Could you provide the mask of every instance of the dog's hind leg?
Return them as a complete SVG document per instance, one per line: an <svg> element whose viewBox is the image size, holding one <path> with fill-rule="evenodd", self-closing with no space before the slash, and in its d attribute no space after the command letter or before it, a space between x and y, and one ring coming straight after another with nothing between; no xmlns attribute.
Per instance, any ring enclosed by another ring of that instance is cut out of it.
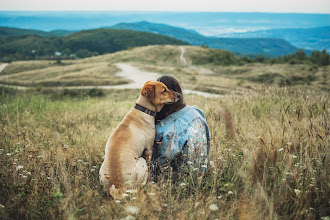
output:
<svg viewBox="0 0 330 220"><path fill-rule="evenodd" d="M148 168L146 160L144 158L140 157L137 161L135 166L135 170L133 178L134 178L134 183L138 184L136 185L142 184L142 183L147 181L148 172Z"/></svg>

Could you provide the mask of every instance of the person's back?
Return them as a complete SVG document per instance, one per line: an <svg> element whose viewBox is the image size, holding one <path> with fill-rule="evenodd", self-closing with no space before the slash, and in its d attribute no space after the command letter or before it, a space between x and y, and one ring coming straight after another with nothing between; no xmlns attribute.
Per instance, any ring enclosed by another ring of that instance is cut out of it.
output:
<svg viewBox="0 0 330 220"><path fill-rule="evenodd" d="M205 117L204 112L195 106L187 106L182 109L173 113L159 122L156 126L156 132L155 141L159 143L158 150L158 156L156 160L158 164L162 164L168 161L172 161L178 154L182 153L184 157L184 161L189 165L200 168L202 165L207 163L210 149L209 132Z"/></svg>
<svg viewBox="0 0 330 220"><path fill-rule="evenodd" d="M182 94L179 101L170 105L165 105L161 111L156 116L156 128L155 141L152 160L154 177L156 177L162 172L162 168L167 167L173 167L173 172L177 172L179 167L186 165L189 167L197 168L201 169L208 162L210 149L210 135L204 112L195 106L187 106L184 102L181 86L175 78L170 76L163 76L156 80L165 84L169 89Z"/></svg>

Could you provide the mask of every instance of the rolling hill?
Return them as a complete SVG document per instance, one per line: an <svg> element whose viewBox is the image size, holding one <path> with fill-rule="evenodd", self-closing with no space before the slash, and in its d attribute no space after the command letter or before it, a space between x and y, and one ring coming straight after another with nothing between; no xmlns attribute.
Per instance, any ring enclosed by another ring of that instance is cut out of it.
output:
<svg viewBox="0 0 330 220"><path fill-rule="evenodd" d="M193 45L199 46L202 45L206 45L211 48L228 50L237 54L259 55L276 56L286 55L294 52L298 49L285 40L276 38L251 38L247 39L231 38L227 38L207 37L200 34L195 31L182 28L179 28L163 24L158 24L141 21L143 22L131 23L120 23L116 25L109 27L115 29L126 29L138 31L143 31L161 34L179 39L187 42Z"/></svg>
<svg viewBox="0 0 330 220"><path fill-rule="evenodd" d="M110 53L139 46L172 44L177 45L186 45L187 43L170 37L157 34L127 30L101 29L96 29L94 30L81 31L65 36L45 37L34 35L21 35L5 37L0 38L0 60L2 61L35 59L50 58L56 51L61 52L61 58L68 58L70 55L74 54L79 57L87 57L100 54Z"/></svg>

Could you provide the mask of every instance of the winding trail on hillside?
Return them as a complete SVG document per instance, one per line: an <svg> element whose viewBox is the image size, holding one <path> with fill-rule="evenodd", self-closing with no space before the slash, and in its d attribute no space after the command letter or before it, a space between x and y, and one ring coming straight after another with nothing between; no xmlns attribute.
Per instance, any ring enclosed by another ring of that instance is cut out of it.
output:
<svg viewBox="0 0 330 220"><path fill-rule="evenodd" d="M180 52L181 50L180 58L181 64L185 66L187 65L187 60L186 62L185 56L184 56L186 51L184 46L179 46Z"/></svg>
<svg viewBox="0 0 330 220"><path fill-rule="evenodd" d="M126 63L116 63L115 66L122 70L116 74L118 76L123 78L128 79L132 82L130 83L121 85L97 86L76 86L54 87L50 87L53 89L90 89L94 88L105 89L140 89L143 87L144 83L150 80L155 80L161 76L159 73L149 72L141 70L138 68L130 64ZM186 94L196 94L205 97L209 98L214 98L221 97L220 95L203 92L192 90L184 90L183 93ZM14 88L23 90L28 88L29 87L19 86L14 86L2 84L0 84L0 85ZM0 72L9 64L6 65L0 64L0 69L2 66L2 68ZM1 80L1 76L0 74L0 78Z"/></svg>

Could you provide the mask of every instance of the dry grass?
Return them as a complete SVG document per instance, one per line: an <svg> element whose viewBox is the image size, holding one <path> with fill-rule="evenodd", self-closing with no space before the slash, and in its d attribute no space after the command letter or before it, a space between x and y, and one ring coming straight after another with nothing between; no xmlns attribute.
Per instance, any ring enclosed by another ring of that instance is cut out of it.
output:
<svg viewBox="0 0 330 220"><path fill-rule="evenodd" d="M71 86L94 85L94 86L101 85L115 85L128 83L128 80L115 76L115 73L119 71L116 66L105 62L100 62L92 63L77 61L76 62L70 61L66 61L60 64L55 64L48 61L24 61L19 62L15 62L7 66L4 71L4 74L1 78L0 82L5 84L27 86Z"/></svg>
<svg viewBox="0 0 330 220"><path fill-rule="evenodd" d="M194 65L199 59L203 59L208 53L208 49L191 46L184 46L186 49L185 56L188 66L184 66L180 61L180 56L181 52L179 46L164 45L166 46L152 46L140 47L115 53L78 60L62 61L60 65L53 61L24 61L14 62L7 66L2 74L1 83L19 85L35 86L39 85L44 86L55 86L104 85L113 85L127 83L127 80L121 79L114 75L118 70L113 64L120 62L127 62L149 71L176 76L186 89L194 89L214 92L219 94L230 93L243 93L246 89L255 88L261 83L273 85L312 85L328 89L330 84L329 77L330 67L319 67L302 64L293 65L287 64L246 64L239 66L222 66L210 64L204 65Z"/></svg>
<svg viewBox="0 0 330 220"><path fill-rule="evenodd" d="M211 160L215 163L215 168L209 167L208 172L197 176L192 171L190 176L181 175L176 182L171 182L171 170L165 171L163 180L157 183L148 183L138 192L129 193L119 204L105 197L98 181L98 170L101 164L107 138L136 100L138 91L110 91L108 95L102 98L56 98L50 94L41 94L31 91L24 93L2 90L0 106L1 131L0 148L0 214L3 219L120 219L130 215L139 219L316 219L329 215L329 111L328 92L312 87L295 88L259 87L259 89L247 91L242 95L228 95L218 99L207 99L196 96L186 96L187 103L196 105L205 111L212 138ZM225 121L219 115L219 106L229 108L234 125L234 139L226 139ZM137 212L130 205L138 208Z"/></svg>
<svg viewBox="0 0 330 220"><path fill-rule="evenodd" d="M185 67L179 61L180 49L175 46L149 46L91 58L67 62L60 66L40 61L13 63L6 67L7 74L2 77L12 83L27 85L42 85L71 84L79 80L98 85L102 82L116 84L114 63L127 61L144 69L176 76L186 89L201 89L226 94L220 98L207 99L199 96L186 96L187 104L195 105L205 111L212 138L211 147L211 159L216 167L209 167L207 172L199 175L190 170L191 175L187 176L182 173L172 182L171 170L164 171L163 179L157 183L148 183L138 192L132 192L119 203L111 200L104 195L98 180L98 171L103 160L104 148L108 137L134 103L138 95L139 90L109 91L104 98L92 98L78 95L74 98L61 95L59 91L33 90L23 92L0 88L0 216L5 219L120 219L128 216L143 219L316 219L330 215L329 134L329 67L316 68L305 65L272 65L250 64L239 66L216 66L212 65ZM221 112L223 108L228 109L232 118L234 135L229 139L225 120ZM197 47L187 47L187 63L191 65L198 54L202 56L205 50ZM278 74L298 82L289 87L279 87ZM214 73L206 74L204 68L210 69ZM261 86L263 79L269 85ZM311 74L310 80L304 81Z"/></svg>

